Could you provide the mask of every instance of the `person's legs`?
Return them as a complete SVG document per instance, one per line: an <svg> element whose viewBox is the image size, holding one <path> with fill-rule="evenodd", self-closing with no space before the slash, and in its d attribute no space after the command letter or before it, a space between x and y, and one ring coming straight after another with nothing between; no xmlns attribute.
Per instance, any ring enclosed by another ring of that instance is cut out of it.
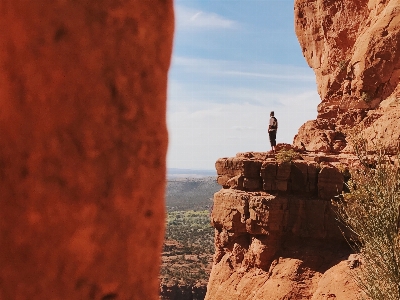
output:
<svg viewBox="0 0 400 300"><path fill-rule="evenodd" d="M269 136L271 147L273 152L275 152L276 140L276 131L272 130L274 131L269 131Z"/></svg>
<svg viewBox="0 0 400 300"><path fill-rule="evenodd" d="M272 142L272 149L275 154L276 139L276 131L272 131L273 135L272 133L273 137Z"/></svg>

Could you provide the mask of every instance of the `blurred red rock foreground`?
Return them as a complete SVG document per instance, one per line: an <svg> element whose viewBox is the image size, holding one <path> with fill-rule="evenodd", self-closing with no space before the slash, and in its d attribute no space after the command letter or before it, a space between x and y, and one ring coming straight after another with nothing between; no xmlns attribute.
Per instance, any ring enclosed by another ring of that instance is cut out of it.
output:
<svg viewBox="0 0 400 300"><path fill-rule="evenodd" d="M128 0L122 1L22 0L1 0L0 5L0 137L0 300L22 299L135 299L139 300L158 299L159 285L158 281L159 263L164 231L164 187L167 134L165 117L167 77L171 54L173 30L173 6L171 0L151 1Z"/></svg>

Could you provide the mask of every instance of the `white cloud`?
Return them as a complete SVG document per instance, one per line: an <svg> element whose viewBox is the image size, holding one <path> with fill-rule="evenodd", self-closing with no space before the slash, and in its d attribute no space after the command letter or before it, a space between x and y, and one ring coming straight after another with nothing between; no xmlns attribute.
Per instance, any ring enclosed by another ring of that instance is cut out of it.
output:
<svg viewBox="0 0 400 300"><path fill-rule="evenodd" d="M296 81L306 81L315 83L315 77L309 68L298 67L287 65L281 65L265 64L231 61L193 58L178 56L174 55L172 59L172 68L176 68L193 74L200 74L220 76L259 78L283 80Z"/></svg>
<svg viewBox="0 0 400 300"><path fill-rule="evenodd" d="M180 5L175 5L175 16L177 28L183 30L191 28L218 29L216 28L229 29L238 28L238 23L234 21L214 13L206 12L200 10L196 10Z"/></svg>
<svg viewBox="0 0 400 300"><path fill-rule="evenodd" d="M299 127L308 120L315 119L317 114L316 108L320 100L316 91L315 74L304 63L304 67L287 65L288 61L295 63L295 56L287 61L286 50L279 54L279 47L287 45L291 47L295 44L283 37L284 43L277 41L281 32L279 23L265 30L265 16L258 19L251 13L247 22L242 15L240 23L223 15L213 13L212 1L206 1L200 5L198 1L176 0L175 5L176 34L175 48L168 80L168 124L169 134L168 167L172 168L213 169L215 161L220 157L233 156L238 152L249 151L270 151L267 130L270 110L274 110L279 122L279 127L277 141L291 143ZM283 64L267 64L263 61L278 62L280 58ZM198 5L204 9L189 8L190 4ZM272 57L263 60L261 53ZM238 61L229 61L229 57L235 57ZM266 51L265 47L271 47L272 51ZM301 51L298 47L292 51ZM225 60L211 58L225 58Z"/></svg>
<svg viewBox="0 0 400 300"><path fill-rule="evenodd" d="M227 71L223 74L229 75L245 77L257 77L273 79L292 80L309 81L313 81L314 83L315 79L314 76L305 76L302 74L285 74L257 73L251 72L231 71Z"/></svg>
<svg viewBox="0 0 400 300"><path fill-rule="evenodd" d="M185 101L171 101L168 114L168 124L170 135L170 141L168 155L168 166L179 168L206 169L213 169L215 161L220 157L235 156L237 152L254 151L269 151L270 149L267 130L270 110L274 110L279 122L277 141L291 143L299 127L306 121L316 117L316 106L319 101L319 97L316 91L310 90L298 94L287 91L273 95L281 103L281 107L265 105L256 105L248 103L215 103L197 100Z"/></svg>
<svg viewBox="0 0 400 300"><path fill-rule="evenodd" d="M173 64L168 83L168 125L170 137L168 156L168 166L176 168L213 169L215 161L220 157L235 156L237 152L254 151L266 151L270 150L267 130L270 111L274 110L279 123L277 142L291 143L300 126L308 120L315 119L317 114L316 109L320 99L317 93L313 71L306 67L299 67L284 65L261 64L235 61L190 58L174 55Z"/></svg>
<svg viewBox="0 0 400 300"><path fill-rule="evenodd" d="M250 130L255 130L258 129L250 126L233 126L232 129L237 131Z"/></svg>

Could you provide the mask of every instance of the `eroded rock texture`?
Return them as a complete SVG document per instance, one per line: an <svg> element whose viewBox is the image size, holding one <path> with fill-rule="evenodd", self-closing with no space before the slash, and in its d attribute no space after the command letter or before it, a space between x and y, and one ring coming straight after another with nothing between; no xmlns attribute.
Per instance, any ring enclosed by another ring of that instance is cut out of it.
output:
<svg viewBox="0 0 400 300"><path fill-rule="evenodd" d="M330 299L357 299L359 291L349 275L351 260L348 259L351 252L341 232L330 200L342 192L346 178L343 173L343 165L354 165L356 157L349 156L304 154L295 161L279 162L271 155L264 153L240 153L236 157L219 159L216 163L216 167L222 189L214 195L214 204L211 218L215 231L215 248L214 263L205 299L214 300L311 299L315 300ZM248 181L255 184L247 185Z"/></svg>
<svg viewBox="0 0 400 300"><path fill-rule="evenodd" d="M313 1L295 0L295 23L296 33L306 60L315 73L319 93L322 101L318 108L317 120L309 121L302 126L293 143L299 147L302 141L308 150L317 150L327 152L347 151L348 138L351 133L362 134L368 140L391 150L396 148L400 137L400 2L396 0L363 0L359 1L347 0L341 1L319 0Z"/></svg>
<svg viewBox="0 0 400 300"><path fill-rule="evenodd" d="M98 1L0 0L0 111L0 242L0 299L158 299L158 277L164 225L164 186L167 137L165 118L167 74L169 67L172 43L173 23L172 1Z"/></svg>

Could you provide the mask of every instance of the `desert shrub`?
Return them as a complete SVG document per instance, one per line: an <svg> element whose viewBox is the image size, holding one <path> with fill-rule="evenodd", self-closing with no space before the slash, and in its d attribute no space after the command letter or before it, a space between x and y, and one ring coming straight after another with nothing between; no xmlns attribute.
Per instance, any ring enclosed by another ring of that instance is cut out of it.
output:
<svg viewBox="0 0 400 300"><path fill-rule="evenodd" d="M346 69L349 63L349 61L347 60L340 60L338 64L338 67L340 71L342 71Z"/></svg>
<svg viewBox="0 0 400 300"><path fill-rule="evenodd" d="M350 170L348 166L341 163L339 163L336 167L343 176L344 178L344 182L346 183L351 179L351 175ZM347 188L346 191L348 191Z"/></svg>
<svg viewBox="0 0 400 300"><path fill-rule="evenodd" d="M184 245L186 254L199 253L214 253L214 245L213 241L214 237L214 230L210 223L210 216L208 210L200 211L195 211L192 210L188 211L169 212L167 215L166 226L166 240L175 240Z"/></svg>
<svg viewBox="0 0 400 300"><path fill-rule="evenodd" d="M399 220L400 198L400 174L399 167L393 163L383 151L379 151L372 157L368 153L365 140L354 146L360 162L360 167L351 172L351 178L348 183L349 193L343 195L343 197L336 205L339 217L350 231L352 236L348 241L356 252L360 253L361 259L361 265L353 269L352 274L360 288L365 292L364 299L381 300L400 300L400 257Z"/></svg>
<svg viewBox="0 0 400 300"><path fill-rule="evenodd" d="M371 95L367 92L362 92L361 94L361 98L364 102L369 103L373 100L372 99Z"/></svg>
<svg viewBox="0 0 400 300"><path fill-rule="evenodd" d="M300 155L292 149L288 150L282 149L276 154L276 158L278 162L289 162L296 159L300 158Z"/></svg>

